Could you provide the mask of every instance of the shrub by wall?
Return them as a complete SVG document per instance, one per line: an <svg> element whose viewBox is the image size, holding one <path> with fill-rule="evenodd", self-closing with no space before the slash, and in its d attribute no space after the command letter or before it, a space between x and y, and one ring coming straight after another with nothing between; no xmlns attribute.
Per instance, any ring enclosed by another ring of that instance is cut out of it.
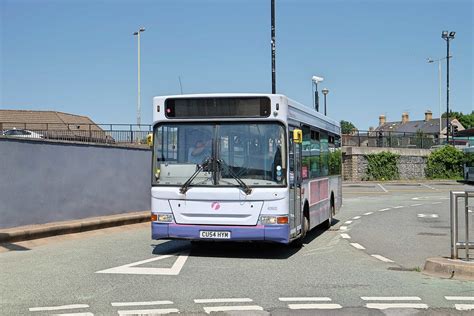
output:
<svg viewBox="0 0 474 316"><path fill-rule="evenodd" d="M450 145L447 145L433 152L429 155L426 170L427 177L433 179L458 179L462 178L463 172L463 164L465 158L463 152Z"/></svg>
<svg viewBox="0 0 474 316"><path fill-rule="evenodd" d="M397 162L400 156L397 154L389 152L381 152L379 153L366 155L367 161L368 161L366 179L364 180L396 180L400 178L399 171L397 166Z"/></svg>

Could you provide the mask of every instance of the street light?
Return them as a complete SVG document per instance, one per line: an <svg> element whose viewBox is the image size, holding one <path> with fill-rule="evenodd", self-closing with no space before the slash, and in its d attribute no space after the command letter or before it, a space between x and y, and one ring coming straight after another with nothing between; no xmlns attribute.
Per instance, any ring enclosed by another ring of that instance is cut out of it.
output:
<svg viewBox="0 0 474 316"><path fill-rule="evenodd" d="M138 87L137 106L137 125L139 125L140 127L141 121L141 106L140 101L141 103L140 95L141 91L140 90L140 33L145 31L145 28L141 27L140 26L139 30L133 33L134 36L137 36L138 42Z"/></svg>
<svg viewBox="0 0 474 316"><path fill-rule="evenodd" d="M441 61L446 59L448 58L444 57L435 60L431 58L427 58L427 62L430 63L438 62L438 71L439 91L439 140L441 140L442 126L442 89L441 87L442 83L441 74L442 70L441 65ZM453 56L449 56L450 59Z"/></svg>
<svg viewBox="0 0 474 316"><path fill-rule="evenodd" d="M313 83L315 87L314 98L315 108L318 113L319 111L319 100L318 83L324 81L324 78L316 76L313 76L312 79L312 83Z"/></svg>
<svg viewBox="0 0 474 316"><path fill-rule="evenodd" d="M330 91L326 88L324 88L323 87L322 92L324 96L324 114L326 117L327 113L326 98L326 97L329 92Z"/></svg>
<svg viewBox="0 0 474 316"><path fill-rule="evenodd" d="M450 40L454 39L455 35L456 32L452 31L451 32L445 31L443 31L441 37L446 41L447 45L447 52L446 56L447 64L447 99L446 104L447 108L446 117L447 139L447 143L449 144L449 93L449 55L450 57L449 50L449 44Z"/></svg>

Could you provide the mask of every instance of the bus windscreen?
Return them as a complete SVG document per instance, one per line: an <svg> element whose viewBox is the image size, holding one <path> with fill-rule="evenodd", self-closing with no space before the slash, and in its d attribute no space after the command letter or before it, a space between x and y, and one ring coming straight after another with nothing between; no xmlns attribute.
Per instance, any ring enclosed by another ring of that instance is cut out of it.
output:
<svg viewBox="0 0 474 316"><path fill-rule="evenodd" d="M167 118L220 118L233 117L246 118L269 117L271 110L271 103L269 98L265 97L212 97L210 98L170 98L165 101L165 113Z"/></svg>

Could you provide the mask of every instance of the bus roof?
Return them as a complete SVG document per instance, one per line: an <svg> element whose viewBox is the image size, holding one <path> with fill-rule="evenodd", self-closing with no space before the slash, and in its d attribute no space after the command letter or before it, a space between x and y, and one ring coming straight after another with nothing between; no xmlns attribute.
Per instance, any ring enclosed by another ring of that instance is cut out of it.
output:
<svg viewBox="0 0 474 316"><path fill-rule="evenodd" d="M307 106L300 103L282 94L255 93L200 93L198 94L182 94L178 95L156 96L155 98L165 99L170 98L195 98L218 97L268 97L272 99L279 98L285 98L290 107L294 108L321 121L325 122L339 129L340 129L340 123L332 119L317 111L312 107Z"/></svg>

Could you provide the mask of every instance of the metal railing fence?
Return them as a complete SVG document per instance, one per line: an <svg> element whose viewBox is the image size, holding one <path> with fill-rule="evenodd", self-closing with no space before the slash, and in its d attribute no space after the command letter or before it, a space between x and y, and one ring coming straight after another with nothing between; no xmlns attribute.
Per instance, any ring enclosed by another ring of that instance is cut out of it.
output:
<svg viewBox="0 0 474 316"><path fill-rule="evenodd" d="M387 131L383 132L375 131L357 131L350 134L342 134L342 145L345 146L368 147L379 147L402 148L419 148L428 149L434 146L441 145L446 142L445 139L440 139L430 134L399 132L393 132Z"/></svg>
<svg viewBox="0 0 474 316"><path fill-rule="evenodd" d="M152 132L152 126L144 124L140 125L132 124L88 124L76 123L72 124L50 123L0 123L0 134L6 137L28 138L37 139L55 140L90 143L113 144L121 145L122 144L147 144L147 135Z"/></svg>
<svg viewBox="0 0 474 316"><path fill-rule="evenodd" d="M465 258L468 262L470 259L470 249L474 249L474 238L471 242L469 231L469 217L471 209L469 203L469 198L474 198L474 191L450 191L450 206L451 240L451 259L459 259L459 249L465 249ZM464 206L463 204L464 212L464 240L463 242L459 240L459 213L458 211L459 203L458 199L464 198Z"/></svg>

